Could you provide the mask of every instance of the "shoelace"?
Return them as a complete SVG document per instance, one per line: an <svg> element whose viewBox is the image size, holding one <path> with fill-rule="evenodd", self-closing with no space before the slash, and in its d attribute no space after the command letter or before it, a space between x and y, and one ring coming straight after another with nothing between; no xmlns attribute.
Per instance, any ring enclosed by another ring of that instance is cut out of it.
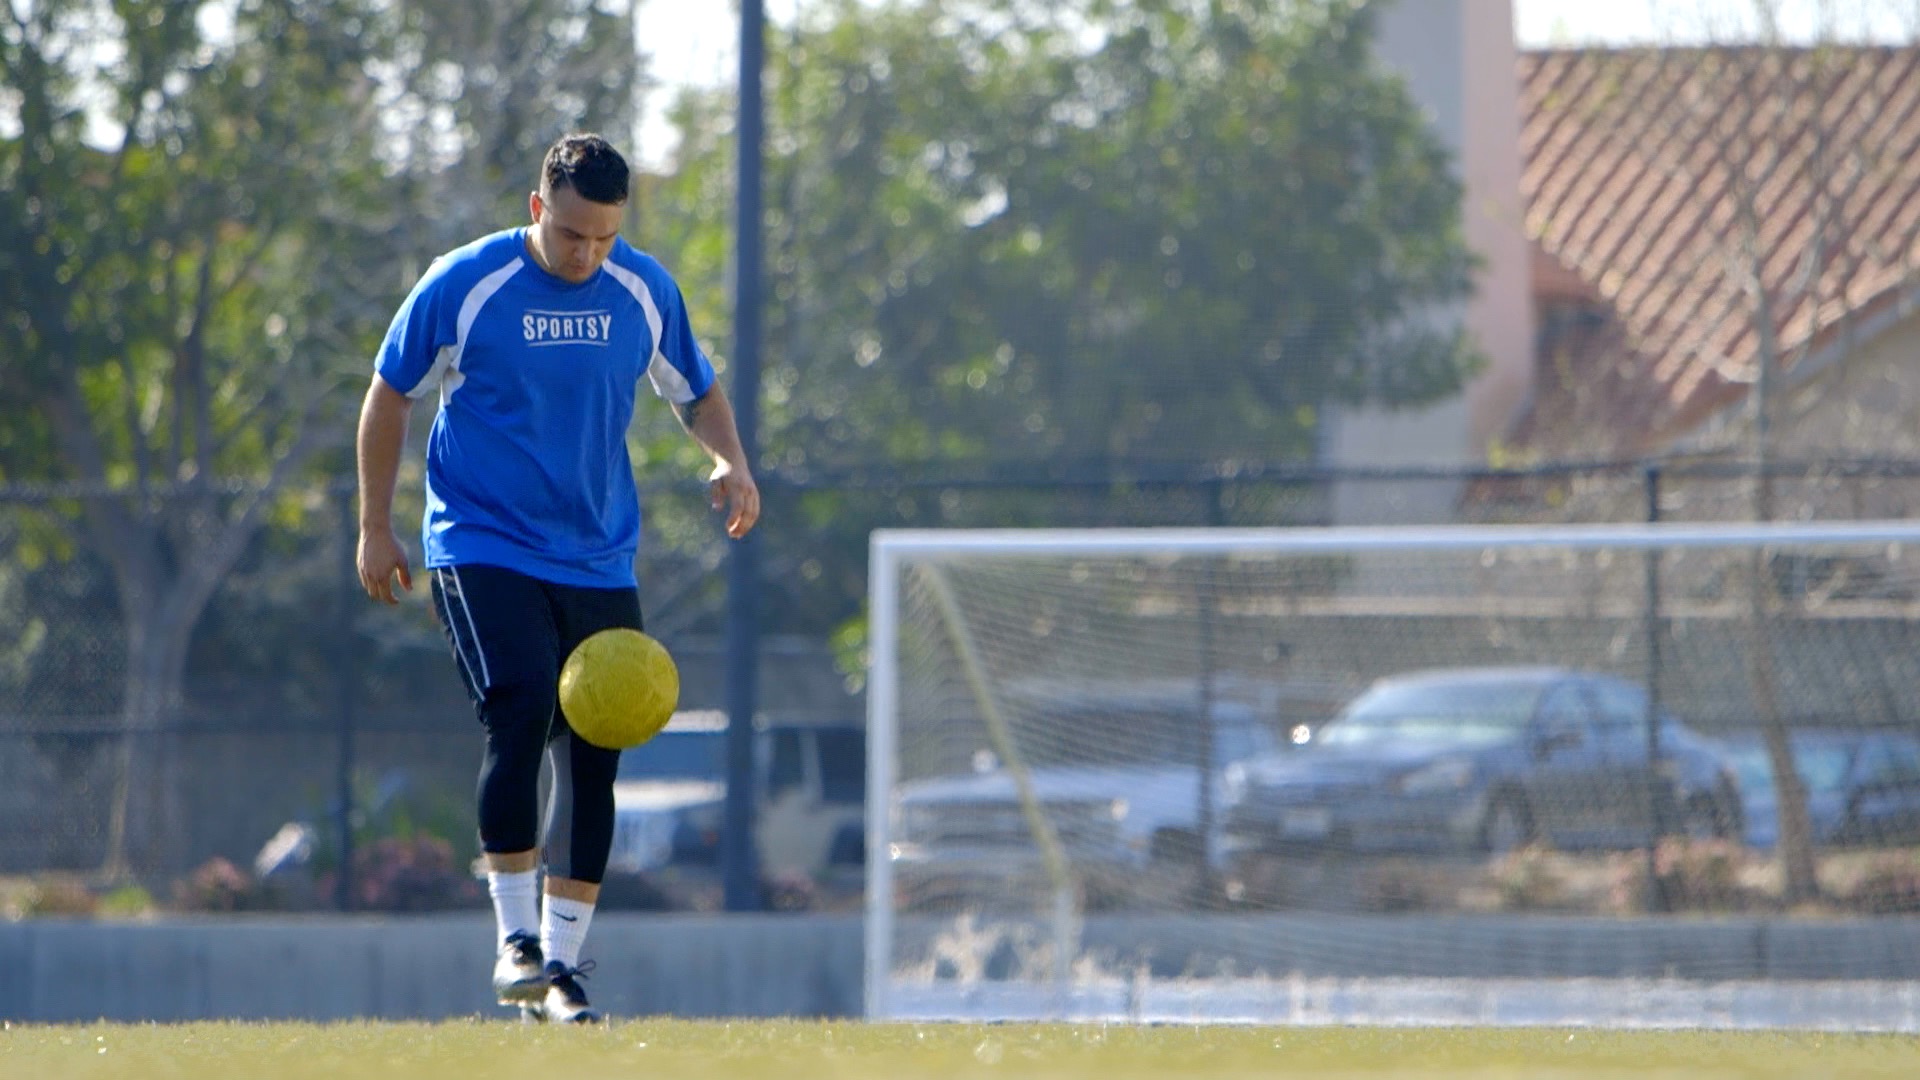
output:
<svg viewBox="0 0 1920 1080"><path fill-rule="evenodd" d="M553 982L561 982L563 978L569 982L578 978L586 978L588 971L600 966L590 961L580 961L579 967L566 967L553 973Z"/></svg>
<svg viewBox="0 0 1920 1080"><path fill-rule="evenodd" d="M580 981L588 975L589 970L593 970L593 961L582 961L578 967L565 967L552 973L551 982L572 1003L585 1007L588 1002L588 993L580 987Z"/></svg>
<svg viewBox="0 0 1920 1080"><path fill-rule="evenodd" d="M515 931L506 937L505 944L514 950L516 962L532 962L539 954L539 939L533 935L523 931Z"/></svg>

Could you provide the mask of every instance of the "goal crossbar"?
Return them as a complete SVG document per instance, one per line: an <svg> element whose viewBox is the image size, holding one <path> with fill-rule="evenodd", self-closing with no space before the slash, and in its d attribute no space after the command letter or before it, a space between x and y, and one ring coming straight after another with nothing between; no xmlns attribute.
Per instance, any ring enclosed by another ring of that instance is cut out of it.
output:
<svg viewBox="0 0 1920 1080"><path fill-rule="evenodd" d="M1114 555L1179 552L1210 555L1242 553L1289 554L1420 549L1434 551L1532 547L1591 548L1707 547L1823 543L1900 543L1920 541L1920 522L1897 520L1849 522L1556 524L1516 526L1408 526L1245 528L926 530L877 530L872 534L871 551L876 559L894 555L925 557L991 552L1003 555Z"/></svg>

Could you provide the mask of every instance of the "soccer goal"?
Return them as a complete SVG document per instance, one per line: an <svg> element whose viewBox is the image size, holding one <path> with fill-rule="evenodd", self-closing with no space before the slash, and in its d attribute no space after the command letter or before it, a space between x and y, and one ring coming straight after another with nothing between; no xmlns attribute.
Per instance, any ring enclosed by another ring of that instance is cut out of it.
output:
<svg viewBox="0 0 1920 1080"><path fill-rule="evenodd" d="M866 1011L874 1018L1769 1026L1920 1029L1920 522L1854 523L1164 530L876 531L871 544ZM1800 782L1774 782L1784 759Z"/></svg>

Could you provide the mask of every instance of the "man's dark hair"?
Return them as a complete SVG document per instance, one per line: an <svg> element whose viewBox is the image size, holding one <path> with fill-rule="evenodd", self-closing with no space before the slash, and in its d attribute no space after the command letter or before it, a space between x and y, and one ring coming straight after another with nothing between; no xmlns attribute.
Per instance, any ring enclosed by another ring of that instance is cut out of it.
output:
<svg viewBox="0 0 1920 1080"><path fill-rule="evenodd" d="M551 146L544 160L542 176L544 188L548 193L570 187L583 198L593 202L612 205L625 204L629 194L629 167L622 155L602 136L591 133L576 133L563 136Z"/></svg>

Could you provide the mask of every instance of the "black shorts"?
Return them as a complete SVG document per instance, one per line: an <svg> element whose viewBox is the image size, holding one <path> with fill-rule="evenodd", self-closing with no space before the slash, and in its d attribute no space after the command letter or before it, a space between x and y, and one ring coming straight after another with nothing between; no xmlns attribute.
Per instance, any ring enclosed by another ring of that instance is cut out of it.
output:
<svg viewBox="0 0 1920 1080"><path fill-rule="evenodd" d="M488 716L486 700L504 690L556 697L558 676L565 659L583 639L601 630L618 627L645 630L637 587L593 588L555 584L501 567L474 564L434 569L432 585L435 607L470 695L480 709L480 718L486 725L523 718Z"/></svg>
<svg viewBox="0 0 1920 1080"><path fill-rule="evenodd" d="M598 883L603 877L612 839L614 813L612 789L620 754L572 737L557 706L559 672L566 657L586 636L613 627L643 629L637 588L604 589L559 585L496 566L467 565L434 569L432 587L435 606L461 674L486 732L486 749L478 781L478 831L483 851L506 854L542 848L549 876ZM538 791L542 760L551 760L553 776L542 839Z"/></svg>

